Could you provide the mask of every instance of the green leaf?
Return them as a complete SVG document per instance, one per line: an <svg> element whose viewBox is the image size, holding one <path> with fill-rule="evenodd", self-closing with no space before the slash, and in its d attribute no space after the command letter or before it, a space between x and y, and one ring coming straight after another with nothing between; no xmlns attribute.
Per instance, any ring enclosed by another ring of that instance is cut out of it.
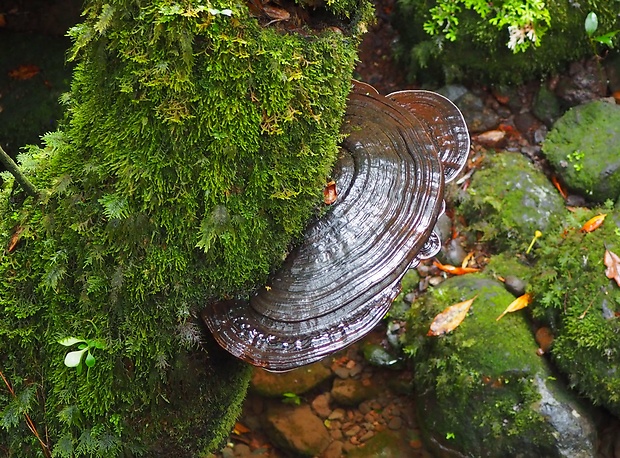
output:
<svg viewBox="0 0 620 458"><path fill-rule="evenodd" d="M96 361L94 356L92 355L90 351L88 351L85 361L86 364L89 368L94 366Z"/></svg>
<svg viewBox="0 0 620 458"><path fill-rule="evenodd" d="M600 36L594 37L593 36L593 40L606 45L611 48L614 46L612 41L616 34L620 33L620 30L616 30Z"/></svg>
<svg viewBox="0 0 620 458"><path fill-rule="evenodd" d="M77 367L81 362L83 355L87 350L86 348L84 349L67 353L64 360L64 364L68 367Z"/></svg>
<svg viewBox="0 0 620 458"><path fill-rule="evenodd" d="M71 346L77 343L83 342L87 342L83 339L82 339L74 337L67 337L58 341L59 344L66 346Z"/></svg>
<svg viewBox="0 0 620 458"><path fill-rule="evenodd" d="M598 19L596 13L592 12L590 12L587 16L585 20L585 30L588 35L588 36L592 36L595 31L597 30L598 26Z"/></svg>

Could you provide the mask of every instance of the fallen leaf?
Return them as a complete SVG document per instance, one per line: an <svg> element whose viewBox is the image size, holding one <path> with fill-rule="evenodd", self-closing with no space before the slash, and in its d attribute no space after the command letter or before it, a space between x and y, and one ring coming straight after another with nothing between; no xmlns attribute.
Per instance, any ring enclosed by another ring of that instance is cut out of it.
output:
<svg viewBox="0 0 620 458"><path fill-rule="evenodd" d="M22 65L8 72L9 77L16 80L27 80L32 78L38 74L42 70L38 66L29 64L25 65Z"/></svg>
<svg viewBox="0 0 620 458"><path fill-rule="evenodd" d="M607 215L608 214L600 214L588 220L583 226L582 225L581 231L585 233L588 233L593 231L600 227L603 223L604 220Z"/></svg>
<svg viewBox="0 0 620 458"><path fill-rule="evenodd" d="M474 300L476 299L477 295L470 299L450 306L436 316L430 326L427 336L438 336L450 332L459 326L466 316Z"/></svg>
<svg viewBox="0 0 620 458"><path fill-rule="evenodd" d="M445 272L449 273L453 275L461 275L480 271L480 268L462 267L457 267L450 265L444 265L437 261L433 261L433 265Z"/></svg>
<svg viewBox="0 0 620 458"><path fill-rule="evenodd" d="M555 175L551 175L551 181L561 195L564 199L567 199L568 195L567 191L565 190Z"/></svg>
<svg viewBox="0 0 620 458"><path fill-rule="evenodd" d="M531 294L526 293L516 299L503 311L501 315L496 318L496 321L500 320L505 314L519 310L528 306L531 301Z"/></svg>
<svg viewBox="0 0 620 458"><path fill-rule="evenodd" d="M239 422L236 422L233 431L233 433L239 435L244 434L250 432L250 429L243 424Z"/></svg>
<svg viewBox="0 0 620 458"><path fill-rule="evenodd" d="M474 252L472 250L463 260L461 266L463 268L467 268L467 266L469 262L473 257L474 256Z"/></svg>
<svg viewBox="0 0 620 458"><path fill-rule="evenodd" d="M604 256L604 263L607 268L605 273L608 278L615 280L619 287L620 285L620 257L611 251L606 250Z"/></svg>
<svg viewBox="0 0 620 458"><path fill-rule="evenodd" d="M9 253L13 251L19 242L20 236L24 228L20 226L17 226L14 230L14 231L9 242L7 249Z"/></svg>
<svg viewBox="0 0 620 458"><path fill-rule="evenodd" d="M337 199L337 194L336 185L335 181L330 181L326 186L324 190L324 202L326 205L330 205L334 203Z"/></svg>

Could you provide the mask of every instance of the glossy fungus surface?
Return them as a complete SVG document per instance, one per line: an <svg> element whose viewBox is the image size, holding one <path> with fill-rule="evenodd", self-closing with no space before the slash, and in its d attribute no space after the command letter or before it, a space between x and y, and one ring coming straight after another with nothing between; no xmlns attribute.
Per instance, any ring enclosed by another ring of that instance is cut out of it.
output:
<svg viewBox="0 0 620 458"><path fill-rule="evenodd" d="M360 339L380 321L399 292L402 276L422 259L434 256L442 244L432 229L444 206L443 197L444 183L456 176L466 161L469 148L467 129L458 109L442 96L425 91L404 91L381 97L370 85L354 83L343 125L344 141L333 174L338 190L338 198L325 215L308 226L301 244L292 251L268 283L248 300L231 300L212 303L203 310L202 317L221 346L239 358L272 371L286 371L315 361Z"/></svg>

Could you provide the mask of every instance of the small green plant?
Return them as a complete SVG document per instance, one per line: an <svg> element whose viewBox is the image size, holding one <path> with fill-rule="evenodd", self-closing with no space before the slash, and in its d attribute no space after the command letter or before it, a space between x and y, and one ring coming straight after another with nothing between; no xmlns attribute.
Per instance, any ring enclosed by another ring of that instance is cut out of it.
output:
<svg viewBox="0 0 620 458"><path fill-rule="evenodd" d="M594 34L598 28L598 18L595 12L590 12L585 19L584 26L586 33L593 44L596 42L606 45L610 48L614 48L613 40L616 35L620 33L620 29L609 32L605 34L601 35L594 36Z"/></svg>
<svg viewBox="0 0 620 458"><path fill-rule="evenodd" d="M81 374L83 369L82 362L83 358L85 363L88 368L94 367L96 359L92 353L94 349L103 349L106 347L105 342L99 339L84 339L73 337L67 337L58 341L59 344L68 347L78 344L78 350L68 352L65 357L64 364L68 367L76 367L77 374Z"/></svg>
<svg viewBox="0 0 620 458"><path fill-rule="evenodd" d="M569 162L572 163L574 169L578 172L582 170L583 168L583 162L582 162L585 156L585 153L579 150L577 150L567 155L569 156L567 156Z"/></svg>
<svg viewBox="0 0 620 458"><path fill-rule="evenodd" d="M285 392L287 393L283 393L283 398L282 402L284 403L296 405L300 405L301 404L301 400L300 396L295 393L289 392Z"/></svg>
<svg viewBox="0 0 620 458"><path fill-rule="evenodd" d="M431 35L443 35L450 41L456 41L458 33L458 14L463 8L475 11L483 19L488 20L490 24L500 30L507 27L509 39L506 46L515 53L527 50L531 46L540 46L540 39L551 25L551 18L543 0L506 0L502 2L489 2L485 0L439 0L436 6L430 9L431 19L424 24L424 30Z"/></svg>

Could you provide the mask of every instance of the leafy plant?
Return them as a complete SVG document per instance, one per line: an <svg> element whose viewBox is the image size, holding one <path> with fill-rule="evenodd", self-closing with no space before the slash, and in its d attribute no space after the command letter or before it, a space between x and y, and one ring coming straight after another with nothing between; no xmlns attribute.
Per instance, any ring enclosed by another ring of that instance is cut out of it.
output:
<svg viewBox="0 0 620 458"><path fill-rule="evenodd" d="M506 0L502 2L489 2L485 0L439 0L437 5L430 9L431 19L424 24L424 30L431 35L445 35L446 39L453 41L457 40L459 23L458 14L464 9L472 10L499 30L507 27L509 35L507 46L515 53L527 50L531 46L539 46L541 37L551 25L551 18L543 0Z"/></svg>
<svg viewBox="0 0 620 458"><path fill-rule="evenodd" d="M586 33L591 41L592 42L597 42L605 45L610 48L614 48L613 40L616 35L620 33L620 29L609 32L605 34L601 35L594 36L594 34L598 28L598 18L595 12L590 12L585 19L584 26Z"/></svg>
<svg viewBox="0 0 620 458"><path fill-rule="evenodd" d="M289 392L285 392L287 393L283 393L283 398L282 402L284 403L296 405L300 405L301 404L301 400L300 396L295 393Z"/></svg>
<svg viewBox="0 0 620 458"><path fill-rule="evenodd" d="M105 342L99 339L84 339L73 337L67 337L58 341L59 344L68 347L78 344L78 350L71 351L67 353L64 360L64 364L68 367L76 367L77 373L79 374L83 371L82 361L84 358L84 362L89 369L96 364L96 359L92 353L93 349L103 349L106 347Z"/></svg>

